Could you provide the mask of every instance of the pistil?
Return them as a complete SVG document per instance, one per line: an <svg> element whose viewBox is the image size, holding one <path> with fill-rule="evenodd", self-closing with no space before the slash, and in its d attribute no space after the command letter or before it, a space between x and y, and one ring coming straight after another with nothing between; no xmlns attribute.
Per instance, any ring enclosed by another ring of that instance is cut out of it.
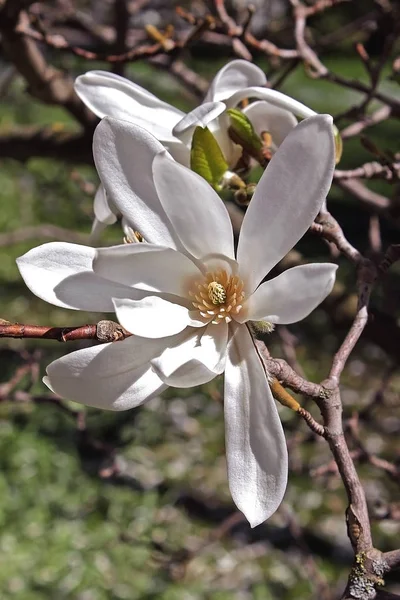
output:
<svg viewBox="0 0 400 600"><path fill-rule="evenodd" d="M209 283L207 288L208 292L208 296L212 303L216 305L220 305L225 303L227 296L226 291L222 284L215 281L211 281L213 282Z"/></svg>

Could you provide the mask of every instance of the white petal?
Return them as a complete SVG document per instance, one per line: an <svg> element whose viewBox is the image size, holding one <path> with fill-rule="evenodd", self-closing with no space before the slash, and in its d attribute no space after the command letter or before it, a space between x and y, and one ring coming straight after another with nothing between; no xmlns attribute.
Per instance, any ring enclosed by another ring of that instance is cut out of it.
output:
<svg viewBox="0 0 400 600"><path fill-rule="evenodd" d="M204 102L213 101L223 101L237 91L250 86L262 86L266 84L267 80L265 74L255 65L249 62L242 60L234 60L229 63L219 70L212 82L205 98Z"/></svg>
<svg viewBox="0 0 400 600"><path fill-rule="evenodd" d="M298 123L294 115L290 112L265 101L258 101L250 104L241 111L249 118L258 136L265 131L270 132L274 146L278 148L285 138Z"/></svg>
<svg viewBox="0 0 400 600"><path fill-rule="evenodd" d="M238 270L238 264L236 260L228 258L225 256L220 254L210 253L210 254L203 256L201 261L202 269L206 272L210 272L215 271L222 270L226 271L228 275L233 275L237 274Z"/></svg>
<svg viewBox="0 0 400 600"><path fill-rule="evenodd" d="M260 180L243 221L239 239L237 254L240 273L247 279L248 292L252 292L263 278L272 268L298 241L305 233L318 213L331 185L335 161L335 150L331 117L327 114L306 119L296 126L286 138L273 157Z"/></svg>
<svg viewBox="0 0 400 600"><path fill-rule="evenodd" d="M173 158L177 162L187 167L190 167L190 149L183 143L177 139L174 141L172 141L165 144L166 149Z"/></svg>
<svg viewBox="0 0 400 600"><path fill-rule="evenodd" d="M91 244L95 245L103 231L107 228L107 224L104 223L100 221L95 217L93 220L90 236L89 240Z"/></svg>
<svg viewBox="0 0 400 600"><path fill-rule="evenodd" d="M84 103L100 118L107 116L129 121L143 127L161 141L173 139L172 130L176 123L184 116L183 112L164 102L140 86L120 76L104 71L90 71L75 80L75 90Z"/></svg>
<svg viewBox="0 0 400 600"><path fill-rule="evenodd" d="M307 316L323 301L333 288L337 266L329 263L315 263L295 267L287 270L275 278L264 283L255 291L245 304L236 319L240 322L251 320L264 320L272 323L287 324L293 323L301 320Z"/></svg>
<svg viewBox="0 0 400 600"><path fill-rule="evenodd" d="M139 231L147 242L177 248L176 236L160 203L153 181L151 166L157 153L165 151L162 145L148 132L134 124L105 117L95 130L93 148L95 163L108 197L134 230Z"/></svg>
<svg viewBox="0 0 400 600"><path fill-rule="evenodd" d="M121 222L121 227L124 235L124 239L127 240L125 243L135 243L139 242L139 239L137 235L137 232L135 232L124 217L122 217Z"/></svg>
<svg viewBox="0 0 400 600"><path fill-rule="evenodd" d="M93 263L93 268L95 273L110 280L140 289L155 292L163 292L187 298L189 289L196 279L202 278L202 273L194 263L184 255L172 249L145 243L132 243L114 247L97 249L97 255Z"/></svg>
<svg viewBox="0 0 400 600"><path fill-rule="evenodd" d="M108 312L114 312L114 307L112 301L112 297L139 298L143 297L143 292L133 290L124 285L111 282L93 273L92 263L97 251L93 248L74 244L59 242L52 242L40 246L31 250L17 259L17 265L24 280L29 289L38 297L57 306L78 310Z"/></svg>
<svg viewBox="0 0 400 600"><path fill-rule="evenodd" d="M154 160L153 165L154 182L162 205L182 244L191 255L200 259L207 254L214 253L222 254L230 258L234 258L233 235L232 227L228 212L218 195L202 177L179 164L170 160L164 155L157 155Z"/></svg>
<svg viewBox="0 0 400 600"><path fill-rule="evenodd" d="M51 363L47 368L47 376L43 379L50 389L62 397L71 400L93 407L112 410L125 410L139 405L162 391L166 387L149 365L149 360L162 351L165 345L164 339L160 345L160 340L149 340L131 337L123 341L86 348L70 353Z"/></svg>
<svg viewBox="0 0 400 600"><path fill-rule="evenodd" d="M118 220L116 215L117 211L114 207L110 206L104 187L100 185L97 190L94 200L93 208L95 217L94 218L91 231L90 241L92 244L97 241L101 234L107 226L113 224Z"/></svg>
<svg viewBox="0 0 400 600"><path fill-rule="evenodd" d="M180 345L168 348L158 357L151 362L154 369L161 379L170 386L186 388L205 383L211 380L223 371L225 367L228 332L228 327L226 323L216 325L210 324L205 328L195 331L189 329L189 334Z"/></svg>
<svg viewBox="0 0 400 600"><path fill-rule="evenodd" d="M114 305L116 314L119 321L123 327L133 334L148 338L161 338L171 336L180 332L188 326L190 322L190 318L188 309L180 305L176 304L155 296L149 296L138 301L126 299L115 299Z"/></svg>
<svg viewBox="0 0 400 600"><path fill-rule="evenodd" d="M249 521L250 525L254 527L269 518L278 508L284 495L287 483L288 464L286 443L278 413L268 383L265 371L246 326L239 324L229 345L225 373L225 394L224 401L225 413L226 445L229 485L233 500Z"/></svg>
<svg viewBox="0 0 400 600"><path fill-rule="evenodd" d="M93 207L95 216L97 220L106 225L114 224L117 220L116 212L117 212L115 208L111 206L107 198L106 192L103 186L101 184L97 190L94 200L94 204Z"/></svg>
<svg viewBox="0 0 400 600"><path fill-rule="evenodd" d="M307 118L316 115L316 112L300 102L276 90L260 87L250 87L246 89L242 89L231 96L226 101L227 108L235 107L239 102L245 99L255 98L268 101L269 103L281 108L285 109L291 112L295 115L301 118Z"/></svg>
<svg viewBox="0 0 400 600"><path fill-rule="evenodd" d="M174 128L173 134L185 144L190 145L194 129L198 126L204 128L221 114L225 111L226 107L224 103L220 102L207 102L197 107L181 119Z"/></svg>
<svg viewBox="0 0 400 600"><path fill-rule="evenodd" d="M232 141L228 133L228 129L230 126L230 117L225 113L211 123L210 124L209 128L216 140L221 150L228 165L232 168L236 165L242 154L243 150L241 146Z"/></svg>

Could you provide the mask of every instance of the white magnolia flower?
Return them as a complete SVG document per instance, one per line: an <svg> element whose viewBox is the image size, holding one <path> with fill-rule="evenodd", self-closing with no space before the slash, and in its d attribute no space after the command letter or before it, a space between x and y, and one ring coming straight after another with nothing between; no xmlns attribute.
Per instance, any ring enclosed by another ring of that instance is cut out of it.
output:
<svg viewBox="0 0 400 600"><path fill-rule="evenodd" d="M264 87L267 81L264 73L255 65L243 60L234 60L220 70L212 82L203 103L188 114L164 102L140 86L124 78L109 72L99 71L90 71L76 79L75 90L86 105L100 118L109 116L125 120L141 126L154 135L177 161L186 166L190 165L190 150L193 133L197 126L208 127L216 138L229 166L234 167L240 157L242 149L232 141L228 134L230 119L225 110L236 107L243 99L259 99L241 110L249 119L258 135L267 130L271 137L271 148L274 152L286 136L298 123L296 116L304 118L317 114L308 107L278 91ZM93 227L94 233L100 232L104 225L115 223L117 210L101 188L96 195L94 205L95 221Z"/></svg>
<svg viewBox="0 0 400 600"><path fill-rule="evenodd" d="M110 198L133 230L139 230L146 242L98 249L66 243L49 243L34 249L18 259L18 266L27 285L36 295L54 304L75 309L97 311L115 311L119 322L134 335L121 342L98 345L73 352L49 364L45 381L50 388L63 397L92 406L115 410L125 410L139 405L168 386L187 387L205 383L225 371L224 403L229 484L234 501L253 526L267 519L280 505L287 483L287 451L282 428L263 366L246 323L259 320L287 324L303 319L327 296L333 285L336 268L334 264L313 264L295 267L264 283L263 278L297 242L315 218L331 184L335 157L331 116L317 116L305 120L288 135L262 176L244 218L236 254L231 223L223 202L203 178L170 158L161 145L152 135L136 125L108 118L102 121L95 132L94 155L101 180Z"/></svg>

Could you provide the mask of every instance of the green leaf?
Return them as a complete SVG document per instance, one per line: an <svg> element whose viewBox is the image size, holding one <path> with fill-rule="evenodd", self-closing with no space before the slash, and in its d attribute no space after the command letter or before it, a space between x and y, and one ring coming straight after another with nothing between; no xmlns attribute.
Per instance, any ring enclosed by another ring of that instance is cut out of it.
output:
<svg viewBox="0 0 400 600"><path fill-rule="evenodd" d="M208 128L203 128L199 126L195 130L193 135L190 159L190 165L191 169L200 175L211 185L216 188L222 177L229 167L215 138Z"/></svg>
<svg viewBox="0 0 400 600"><path fill-rule="evenodd" d="M262 142L261 140L254 130L253 125L243 112L237 109L228 109L227 112L229 114L231 121L231 127L241 145L254 150L259 151L262 149Z"/></svg>

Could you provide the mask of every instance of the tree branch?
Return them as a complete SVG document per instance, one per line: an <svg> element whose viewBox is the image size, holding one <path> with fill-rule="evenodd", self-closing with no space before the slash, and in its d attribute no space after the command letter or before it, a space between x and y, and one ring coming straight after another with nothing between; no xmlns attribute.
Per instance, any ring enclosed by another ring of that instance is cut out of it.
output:
<svg viewBox="0 0 400 600"><path fill-rule="evenodd" d="M91 129L79 134L60 131L55 131L50 128L37 129L31 128L25 129L18 129L8 133L4 133L0 134L0 158L9 158L17 160L21 162L25 162L34 157L56 158L62 160L75 164L81 163L86 164L93 164L92 150L91 149L93 132Z"/></svg>
<svg viewBox="0 0 400 600"><path fill-rule="evenodd" d="M132 335L119 324L109 320L102 320L95 324L91 324L73 327L51 327L12 323L0 319L0 338L20 338L49 339L61 342L65 342L81 340L95 340L103 343L119 341L123 340Z"/></svg>
<svg viewBox="0 0 400 600"><path fill-rule="evenodd" d="M35 41L19 34L12 28L10 19L4 18L0 27L2 38L2 43L5 53L9 59L28 82L30 94L45 103L62 106L68 111L86 128L95 124L96 118L85 106L75 93L73 85L73 80L57 69L48 65L43 55L40 51ZM27 15L21 11L19 18L20 25L27 26L29 21ZM3 18L7 7L5 6L2 13Z"/></svg>

